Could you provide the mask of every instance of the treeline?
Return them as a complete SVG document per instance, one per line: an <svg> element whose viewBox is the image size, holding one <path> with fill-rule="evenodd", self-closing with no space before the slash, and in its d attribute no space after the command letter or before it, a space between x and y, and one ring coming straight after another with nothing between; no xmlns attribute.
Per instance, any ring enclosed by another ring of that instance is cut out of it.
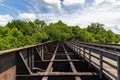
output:
<svg viewBox="0 0 120 80"><path fill-rule="evenodd" d="M110 30L106 30L102 27L105 25L97 23L93 23L86 28L81 28L78 26L69 26L61 21L59 19L59 21L55 23L51 23L47 25L43 20L36 19L34 22L29 21L29 22L22 21L18 20L14 20L11 22L10 22L5 26L0 26L0 50L2 50L14 48L26 46L34 44L37 44L43 42L50 41L54 41L63 42L69 40L74 40L90 42L103 43L110 43L114 44L119 42L120 40L119 35L118 35L114 33Z"/></svg>

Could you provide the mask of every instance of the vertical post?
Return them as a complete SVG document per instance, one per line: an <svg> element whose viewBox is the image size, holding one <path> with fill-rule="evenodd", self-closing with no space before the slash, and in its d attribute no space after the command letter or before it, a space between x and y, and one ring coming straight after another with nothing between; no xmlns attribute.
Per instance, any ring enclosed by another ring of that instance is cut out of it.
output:
<svg viewBox="0 0 120 80"><path fill-rule="evenodd" d="M79 55L80 53L80 45L78 45L79 47Z"/></svg>
<svg viewBox="0 0 120 80"><path fill-rule="evenodd" d="M81 55L81 49L79 44L79 55Z"/></svg>
<svg viewBox="0 0 120 80"><path fill-rule="evenodd" d="M83 47L83 59L84 57L83 62L85 62L85 47Z"/></svg>
<svg viewBox="0 0 120 80"><path fill-rule="evenodd" d="M74 44L72 42L72 48L74 53Z"/></svg>
<svg viewBox="0 0 120 80"><path fill-rule="evenodd" d="M42 60L42 45L40 45L40 54Z"/></svg>
<svg viewBox="0 0 120 80"><path fill-rule="evenodd" d="M29 58L30 49L28 47L27 52L27 62L29 68L30 66L30 64L29 61L30 63Z"/></svg>
<svg viewBox="0 0 120 80"><path fill-rule="evenodd" d="M75 53L75 45L73 43L73 49Z"/></svg>
<svg viewBox="0 0 120 80"><path fill-rule="evenodd" d="M114 48L115 53L116 52L116 48Z"/></svg>
<svg viewBox="0 0 120 80"><path fill-rule="evenodd" d="M79 46L77 44L77 54L79 54Z"/></svg>
<svg viewBox="0 0 120 80"><path fill-rule="evenodd" d="M44 53L43 50L44 52L43 45L42 43L42 49L41 53L42 61L44 60L44 56L43 53Z"/></svg>
<svg viewBox="0 0 120 80"><path fill-rule="evenodd" d="M30 66L31 64L30 68L32 72L33 71L34 63L34 53L33 55L34 51L33 53L34 49L35 48L31 47L30 56Z"/></svg>
<svg viewBox="0 0 120 80"><path fill-rule="evenodd" d="M31 52L32 48L29 48L29 54L27 55L29 55L28 59L30 71L31 69L32 71L32 68L31 65L32 67L31 62L31 54L32 50Z"/></svg>
<svg viewBox="0 0 120 80"><path fill-rule="evenodd" d="M32 71L34 67L34 58L35 48L33 46L32 51L32 57L31 55L32 61Z"/></svg>
<svg viewBox="0 0 120 80"><path fill-rule="evenodd" d="M120 56L118 56L117 59L117 80L120 80Z"/></svg>
<svg viewBox="0 0 120 80"><path fill-rule="evenodd" d="M71 41L71 48L73 51L73 43Z"/></svg>
<svg viewBox="0 0 120 80"><path fill-rule="evenodd" d="M102 78L102 74L103 64L102 60L103 62L103 56L101 51L100 54L100 63L99 76L101 80Z"/></svg>
<svg viewBox="0 0 120 80"><path fill-rule="evenodd" d="M91 49L89 47L89 68L91 68Z"/></svg>

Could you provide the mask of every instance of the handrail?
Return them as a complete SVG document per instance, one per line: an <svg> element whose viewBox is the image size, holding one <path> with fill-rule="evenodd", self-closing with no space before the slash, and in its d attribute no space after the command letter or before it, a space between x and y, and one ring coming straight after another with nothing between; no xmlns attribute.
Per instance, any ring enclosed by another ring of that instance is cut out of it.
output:
<svg viewBox="0 0 120 80"><path fill-rule="evenodd" d="M51 42L45 42L43 43L42 43L34 45L22 47L13 49L6 50L0 51L0 55L7 54L18 51L30 48L42 45L49 43Z"/></svg>
<svg viewBox="0 0 120 80"><path fill-rule="evenodd" d="M120 52L120 45L115 44L117 45L113 44L115 45L111 44L100 44L96 43L84 42L73 42L75 43L82 44L86 45L93 46L105 49L105 48L109 48L109 50L113 49L112 50L114 49L114 51L119 50Z"/></svg>
<svg viewBox="0 0 120 80"><path fill-rule="evenodd" d="M88 44L90 43L83 42L82 43L69 41L70 42L66 42L67 45L71 47L74 51L83 57L84 60L85 58L86 62L87 60L90 68L92 64L99 72L99 76L101 79L103 74L107 75L110 79L120 80L120 56L119 52L114 52L100 48L99 47L91 46L93 44L91 43L90 42L91 45L85 45ZM114 70L118 73L114 73L108 70L104 65L108 65L109 66ZM100 44L98 45L97 43L96 45L100 46ZM116 63L111 63L114 62ZM93 45L95 45L94 43ZM104 46L103 44L102 46ZM108 45L107 47L109 47ZM98 61L95 61L96 60ZM109 61L110 60L112 61Z"/></svg>

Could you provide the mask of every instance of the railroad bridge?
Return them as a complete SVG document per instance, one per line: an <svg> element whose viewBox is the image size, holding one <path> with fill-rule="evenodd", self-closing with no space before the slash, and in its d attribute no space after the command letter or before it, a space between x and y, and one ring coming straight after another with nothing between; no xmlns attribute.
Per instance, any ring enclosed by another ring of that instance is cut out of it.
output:
<svg viewBox="0 0 120 80"><path fill-rule="evenodd" d="M0 51L0 80L120 80L120 47L119 45L103 44L99 44L83 42L67 41L69 42L62 43L52 42L48 42L36 45L20 48L10 50Z"/></svg>

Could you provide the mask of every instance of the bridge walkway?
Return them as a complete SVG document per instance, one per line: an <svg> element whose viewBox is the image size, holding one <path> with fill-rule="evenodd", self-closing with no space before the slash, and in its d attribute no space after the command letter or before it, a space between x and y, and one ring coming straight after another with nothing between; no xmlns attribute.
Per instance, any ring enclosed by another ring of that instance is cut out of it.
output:
<svg viewBox="0 0 120 80"><path fill-rule="evenodd" d="M90 58L89 56L89 60L85 59L84 47L85 48L87 52L87 47L78 45L75 43L71 43L67 42L64 44L65 43L49 42L47 43L45 43L31 46L27 47L10 50L2 51L0 53L0 80L110 80L106 76L99 74L103 72L101 72L95 68L94 65L90 64ZM84 51L79 51L82 49Z"/></svg>

